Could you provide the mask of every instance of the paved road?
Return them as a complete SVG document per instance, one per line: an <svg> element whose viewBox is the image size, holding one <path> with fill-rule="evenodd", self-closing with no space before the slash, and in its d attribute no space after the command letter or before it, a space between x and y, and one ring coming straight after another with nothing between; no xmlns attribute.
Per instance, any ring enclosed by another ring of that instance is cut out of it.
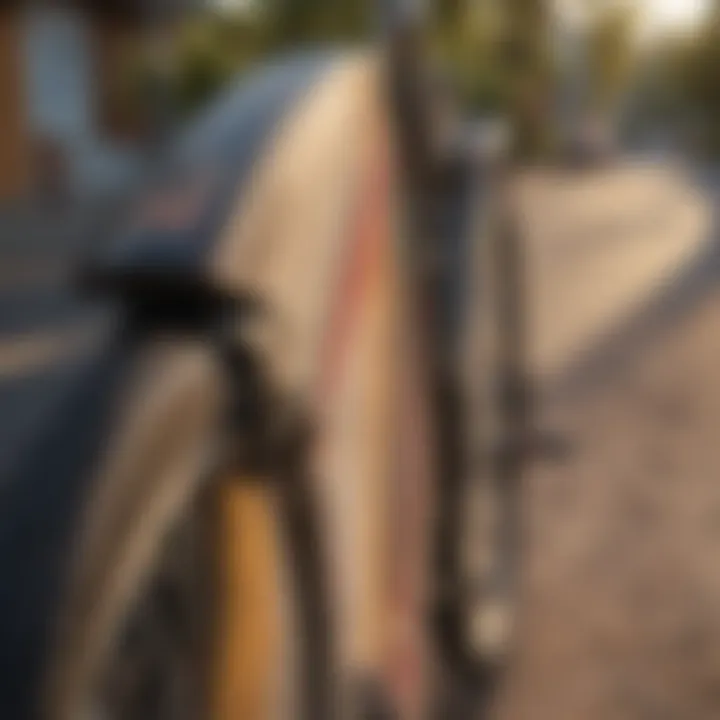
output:
<svg viewBox="0 0 720 720"><path fill-rule="evenodd" d="M534 265L534 365L546 391L543 410L549 421L569 431L574 451L565 464L536 467L529 480L526 498L527 558L518 648L494 715L502 720L709 720L720 717L720 531L720 442L720 254L714 236L710 197L700 188L662 166L572 181L533 178L524 191Z"/></svg>
<svg viewBox="0 0 720 720"><path fill-rule="evenodd" d="M526 176L518 191L524 234L528 238L533 366L546 385L565 381L607 352L607 345L624 340L618 336L636 318L645 315L662 300L673 301L686 276L694 273L712 250L710 243L713 219L710 201L702 187L680 168L656 163L630 163L619 168L582 175L537 173Z"/></svg>

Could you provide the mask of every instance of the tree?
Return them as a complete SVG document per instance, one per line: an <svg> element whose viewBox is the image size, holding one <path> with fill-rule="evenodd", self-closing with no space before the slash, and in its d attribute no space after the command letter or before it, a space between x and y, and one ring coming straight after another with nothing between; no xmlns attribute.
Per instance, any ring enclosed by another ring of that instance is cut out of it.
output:
<svg viewBox="0 0 720 720"><path fill-rule="evenodd" d="M690 130L691 140L698 149L715 155L720 154L720 51L720 1L711 8L702 25L691 32L665 41L663 75L666 95L676 115L683 121L684 130Z"/></svg>
<svg viewBox="0 0 720 720"><path fill-rule="evenodd" d="M472 110L483 112L500 110L506 106L504 71L501 55L501 6L498 0L446 0L437 4L431 23L434 53L442 65L448 68L455 79L465 106Z"/></svg>
<svg viewBox="0 0 720 720"><path fill-rule="evenodd" d="M600 9L593 17L587 33L587 64L590 95L590 110L603 115L613 114L629 84L632 72L634 49L635 17L630 6L614 4Z"/></svg>
<svg viewBox="0 0 720 720"><path fill-rule="evenodd" d="M279 48L295 45L299 43L338 41L354 41L368 36L372 19L373 3L366 0L269 0L263 9L265 22L269 23L269 35L273 46Z"/></svg>
<svg viewBox="0 0 720 720"><path fill-rule="evenodd" d="M537 158L547 151L550 140L550 113L553 94L554 64L550 33L550 6L547 0L506 0L506 18L501 61L506 75L509 113L512 121L516 155L525 158Z"/></svg>

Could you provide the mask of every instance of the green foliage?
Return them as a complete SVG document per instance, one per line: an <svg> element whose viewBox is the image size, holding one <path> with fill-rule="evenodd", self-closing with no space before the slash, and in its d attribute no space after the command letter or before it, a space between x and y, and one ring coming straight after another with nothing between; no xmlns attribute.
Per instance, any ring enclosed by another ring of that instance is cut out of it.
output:
<svg viewBox="0 0 720 720"><path fill-rule="evenodd" d="M175 93L181 110L188 111L203 104L211 97L231 78L245 69L261 51L263 38L257 27L245 18L212 16L202 21L196 20L182 31L178 39L176 62Z"/></svg>
<svg viewBox="0 0 720 720"><path fill-rule="evenodd" d="M143 106L158 94L158 86L165 82L166 98L178 112L187 113L208 101L231 76L241 73L255 60L301 44L334 42L345 43L372 38L375 0L258 0L252 10L233 14L208 13L193 17L178 35L173 48L173 72L171 78L159 76L147 53L136 53L129 66L134 96ZM433 0L429 36L434 55L454 79L465 105L478 112L513 110L521 106L516 97L523 94L523 101L535 111L542 102L550 55L541 40L545 0ZM508 56L508 48L513 42L516 50L515 58Z"/></svg>
<svg viewBox="0 0 720 720"><path fill-rule="evenodd" d="M335 41L348 42L368 35L370 2L359 0L268 0L254 12L216 13L192 18L179 34L174 48L175 66L171 91L177 109L182 113L189 112L202 105L218 92L229 79L245 71L251 64L259 59L290 47L305 43ZM146 85L153 74L151 66L146 65L141 85Z"/></svg>
<svg viewBox="0 0 720 720"><path fill-rule="evenodd" d="M507 73L502 61L501 27L503 18L496 0L447 0L437 4L433 21L432 41L434 54L438 62L449 71L454 78L465 106L471 110L481 113L501 111L507 104Z"/></svg>
<svg viewBox="0 0 720 720"><path fill-rule="evenodd" d="M681 71L682 84L684 88L684 98L696 117L700 127L703 146L715 155L720 154L720 18L716 18L705 27L695 42L687 46Z"/></svg>
<svg viewBox="0 0 720 720"><path fill-rule="evenodd" d="M550 16L551 0L508 0L506 7L506 23L502 36L502 63L506 73L506 89L508 100L508 111L513 127L513 135L516 155L524 159L537 159L547 154L552 144L551 140L553 88L556 70L550 35Z"/></svg>
<svg viewBox="0 0 720 720"><path fill-rule="evenodd" d="M127 59L127 101L147 111L157 100L158 93L162 92L167 111L184 115L203 105L222 88L229 79L245 70L255 59L263 54L266 42L266 34L255 18L242 15L208 15L195 17L178 31L170 49L170 71L164 73L158 69L158 64L152 52L152 41L137 45Z"/></svg>
<svg viewBox="0 0 720 720"><path fill-rule="evenodd" d="M477 113L502 113L513 121L519 153L524 156L541 154L549 144L549 122L551 91L555 73L554 60L548 30L548 0L437 0L433 21L435 54L456 79L466 106Z"/></svg>
<svg viewBox="0 0 720 720"><path fill-rule="evenodd" d="M595 17L587 36L587 53L589 77L591 95L590 100L592 110L603 113L611 112L620 100L630 81L633 65L635 17L628 5L612 5L599 11Z"/></svg>
<svg viewBox="0 0 720 720"><path fill-rule="evenodd" d="M683 123L683 130L690 131L692 144L697 144L699 150L716 155L720 154L720 11L710 14L705 23L692 34L666 39L658 48L654 57L655 103L659 105L658 110Z"/></svg>
<svg viewBox="0 0 720 720"><path fill-rule="evenodd" d="M226 82L235 69L235 56L222 41L217 27L210 23L188 28L181 38L177 52L176 96L181 110L188 110L204 103Z"/></svg>
<svg viewBox="0 0 720 720"><path fill-rule="evenodd" d="M300 44L320 42L348 42L368 37L372 19L373 3L366 0L268 0L265 8L265 20L272 49L279 49Z"/></svg>

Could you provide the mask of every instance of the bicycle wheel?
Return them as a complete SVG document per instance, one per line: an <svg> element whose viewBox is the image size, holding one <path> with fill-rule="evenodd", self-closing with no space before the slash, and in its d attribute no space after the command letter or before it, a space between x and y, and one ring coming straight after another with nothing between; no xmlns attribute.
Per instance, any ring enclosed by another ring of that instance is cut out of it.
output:
<svg viewBox="0 0 720 720"><path fill-rule="evenodd" d="M522 267L517 238L503 213L506 189L502 187L487 197L483 210L489 216L475 232L475 276L476 288L472 311L465 385L469 391L464 420L465 444L465 468L463 525L466 529L460 564L470 586L461 621L468 656L482 674L490 677L502 668L512 647L517 612L520 548L520 484L524 461L522 438L526 436L527 407L524 387L525 331Z"/></svg>
<svg viewBox="0 0 720 720"><path fill-rule="evenodd" d="M77 558L68 584L55 651L49 665L45 715L52 720L98 719L199 720L234 717L279 719L322 716L319 699L307 690L311 679L300 670L311 660L315 679L325 669L319 628L303 624L310 616L297 596L313 584L302 574L313 565L312 544L305 540L312 526L307 504L283 491L293 483L274 482L272 477L249 477L223 464L222 432L227 392L218 363L200 342L157 342L140 350L129 373L127 399L106 452L77 540Z"/></svg>
<svg viewBox="0 0 720 720"><path fill-rule="evenodd" d="M517 608L519 565L519 480L522 457L510 443L520 430L524 412L510 391L516 391L523 351L517 340L522 333L523 307L516 294L520 267L513 238L507 238L498 212L501 198L495 185L477 188L477 171L467 174L460 189L468 197L458 237L463 260L447 278L463 287L457 350L439 384L438 403L443 452L442 505L439 535L439 574L442 580L440 626L452 672L450 702L473 706L489 700L513 645Z"/></svg>

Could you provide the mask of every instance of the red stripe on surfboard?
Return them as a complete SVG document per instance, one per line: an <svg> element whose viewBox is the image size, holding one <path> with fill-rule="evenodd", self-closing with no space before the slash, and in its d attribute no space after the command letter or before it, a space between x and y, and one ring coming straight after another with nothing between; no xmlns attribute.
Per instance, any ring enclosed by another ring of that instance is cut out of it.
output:
<svg viewBox="0 0 720 720"><path fill-rule="evenodd" d="M348 341L357 320L362 303L374 278L381 254L383 243L388 241L389 185L389 158L387 150L384 146L378 154L378 158L367 178L357 213L350 231L352 235L350 253L341 274L337 297L330 317L328 331L325 337L321 357L320 397L326 399L335 387L348 349Z"/></svg>

